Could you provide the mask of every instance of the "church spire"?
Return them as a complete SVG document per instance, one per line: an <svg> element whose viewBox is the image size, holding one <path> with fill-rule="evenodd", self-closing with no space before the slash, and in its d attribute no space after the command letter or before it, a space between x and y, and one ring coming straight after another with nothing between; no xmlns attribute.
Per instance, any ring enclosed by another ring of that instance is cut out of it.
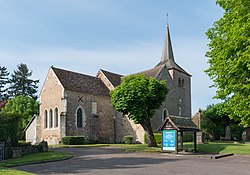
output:
<svg viewBox="0 0 250 175"><path fill-rule="evenodd" d="M166 34L164 44L161 58L161 62L159 63L164 64L165 64L165 63L174 61L174 57L172 47L170 36L169 27L167 23L166 28Z"/></svg>
<svg viewBox="0 0 250 175"><path fill-rule="evenodd" d="M160 64L159 62L156 66L156 67L162 65L167 65L165 66L169 69L174 69L179 71L190 76L192 76L189 74L176 63L174 59L174 56L171 42L169 28L168 24L167 22L166 29L166 34L163 48L162 53Z"/></svg>

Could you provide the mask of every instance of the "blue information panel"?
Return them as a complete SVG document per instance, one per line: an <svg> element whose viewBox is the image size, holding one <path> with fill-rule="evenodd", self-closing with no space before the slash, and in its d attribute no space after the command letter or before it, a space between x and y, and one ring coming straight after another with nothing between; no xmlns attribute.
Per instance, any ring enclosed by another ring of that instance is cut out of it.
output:
<svg viewBox="0 0 250 175"><path fill-rule="evenodd" d="M165 151L176 151L176 130L163 130L162 133L162 150Z"/></svg>

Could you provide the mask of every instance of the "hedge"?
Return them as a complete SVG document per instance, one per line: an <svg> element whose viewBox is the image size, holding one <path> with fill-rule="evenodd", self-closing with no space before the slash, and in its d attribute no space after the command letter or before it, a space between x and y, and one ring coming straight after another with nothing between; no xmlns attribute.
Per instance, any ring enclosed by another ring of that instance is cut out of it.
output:
<svg viewBox="0 0 250 175"><path fill-rule="evenodd" d="M157 144L161 144L162 139L161 134L162 133L154 133L154 136ZM148 141L145 133L144 138L144 142L147 143L148 143Z"/></svg>
<svg viewBox="0 0 250 175"><path fill-rule="evenodd" d="M62 144L69 145L80 145L84 144L84 136L65 136L67 137L63 137L62 140Z"/></svg>
<svg viewBox="0 0 250 175"><path fill-rule="evenodd" d="M193 140L193 133L185 133L184 131L183 136L183 142L192 142Z"/></svg>
<svg viewBox="0 0 250 175"><path fill-rule="evenodd" d="M133 144L134 143L134 139L133 136L129 135L125 136L123 138L123 143L128 144Z"/></svg>

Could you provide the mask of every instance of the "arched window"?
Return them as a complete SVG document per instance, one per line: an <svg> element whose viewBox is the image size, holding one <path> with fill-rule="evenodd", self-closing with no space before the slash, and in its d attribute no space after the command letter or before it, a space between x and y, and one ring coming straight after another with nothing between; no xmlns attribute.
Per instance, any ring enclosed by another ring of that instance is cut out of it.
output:
<svg viewBox="0 0 250 175"><path fill-rule="evenodd" d="M54 113L54 126L57 127L58 127L59 120L58 119L58 108L56 106Z"/></svg>
<svg viewBox="0 0 250 175"><path fill-rule="evenodd" d="M49 127L52 128L53 126L53 110L51 108L49 111Z"/></svg>
<svg viewBox="0 0 250 175"><path fill-rule="evenodd" d="M46 109L44 112L44 128L48 128L48 111Z"/></svg>
<svg viewBox="0 0 250 175"><path fill-rule="evenodd" d="M77 127L82 127L83 125L83 112L81 108L78 108L77 113Z"/></svg>
<svg viewBox="0 0 250 175"><path fill-rule="evenodd" d="M86 124L86 120L85 113L84 109L82 107L78 107L76 111L75 117L77 118L75 118L76 122L75 123L77 128L84 128Z"/></svg>
<svg viewBox="0 0 250 175"><path fill-rule="evenodd" d="M163 110L162 117L162 121L164 121L169 114L168 115L168 110L166 108Z"/></svg>
<svg viewBox="0 0 250 175"><path fill-rule="evenodd" d="M184 87L184 79L182 79L182 85L180 86Z"/></svg>

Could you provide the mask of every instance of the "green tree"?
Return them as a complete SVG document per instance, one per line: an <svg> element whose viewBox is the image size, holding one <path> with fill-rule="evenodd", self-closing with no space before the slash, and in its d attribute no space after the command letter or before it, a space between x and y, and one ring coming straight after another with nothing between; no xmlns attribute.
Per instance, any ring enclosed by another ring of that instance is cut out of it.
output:
<svg viewBox="0 0 250 175"><path fill-rule="evenodd" d="M2 68L0 65L0 102L6 100L7 98L7 89L6 85L10 82L8 80L9 72L7 70L7 68L3 66Z"/></svg>
<svg viewBox="0 0 250 175"><path fill-rule="evenodd" d="M24 139L23 131L33 116L34 115L39 113L39 103L32 98L33 97L22 95L18 96L17 96L8 101L8 102L2 110L4 114L18 114L18 116L20 116L18 132L19 139Z"/></svg>
<svg viewBox="0 0 250 175"><path fill-rule="evenodd" d="M111 97L112 103L114 107L117 111L121 112L126 115L137 124L141 125L145 131L148 141L148 147L157 147L153 133L150 120L155 112L160 106L165 99L168 91L165 81L159 81L152 77L148 79L144 75L140 74L138 75L132 75L125 77L121 85L117 86L114 91L111 91Z"/></svg>
<svg viewBox="0 0 250 175"><path fill-rule="evenodd" d="M213 104L208 106L207 109L202 111L201 124L201 128L204 133L208 136L209 135L211 140L219 140L221 135L222 137L226 136L226 128L230 128L231 130L231 138L234 139L240 140L243 131L243 127L239 126L239 122L229 118L229 114L227 110L226 109L226 103L219 103L215 105Z"/></svg>
<svg viewBox="0 0 250 175"><path fill-rule="evenodd" d="M9 93L12 97L20 95L27 95L35 99L36 100L37 98L37 94L36 96L39 80L33 80L28 77L31 77L32 75L32 71L29 70L26 64L21 63L21 64L17 66L17 70L14 71L14 74L11 75L10 82Z"/></svg>
<svg viewBox="0 0 250 175"><path fill-rule="evenodd" d="M250 0L216 0L217 4L224 9L224 13L223 17L214 23L212 28L208 29L206 35L210 41L209 45L209 51L205 54L208 58L209 68L205 71L214 82L213 86L217 88L216 98L224 100L227 104L226 107L229 112L229 116L232 118L238 118L241 120L241 124L250 125L250 51Z"/></svg>
<svg viewBox="0 0 250 175"><path fill-rule="evenodd" d="M201 126L202 131L209 135L210 135L212 140L219 140L221 135L222 137L225 133L225 128L227 124L228 124L230 120L227 113L224 110L224 104L222 103L221 103L214 105L215 104L210 105L204 110L202 111Z"/></svg>
<svg viewBox="0 0 250 175"><path fill-rule="evenodd" d="M19 116L15 114L5 114L1 112L0 113L0 142L4 141L6 145L9 146L17 146L18 142L18 128Z"/></svg>

